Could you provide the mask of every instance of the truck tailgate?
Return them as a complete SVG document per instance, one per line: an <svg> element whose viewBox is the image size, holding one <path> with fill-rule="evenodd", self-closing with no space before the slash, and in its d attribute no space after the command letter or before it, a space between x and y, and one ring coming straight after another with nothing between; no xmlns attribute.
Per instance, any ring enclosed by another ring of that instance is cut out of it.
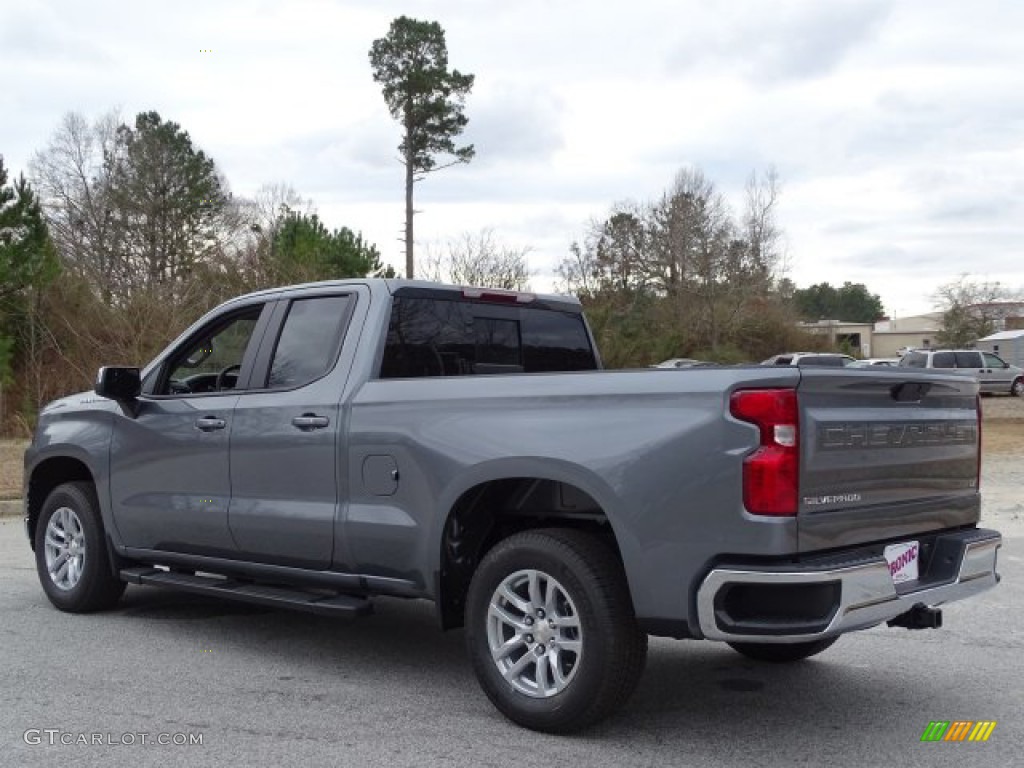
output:
<svg viewBox="0 0 1024 768"><path fill-rule="evenodd" d="M956 376L903 371L846 371L803 368L798 392L801 426L801 467L798 518L798 546L801 553L913 536L930 531L974 524L979 520L978 465L980 442L976 380Z"/></svg>

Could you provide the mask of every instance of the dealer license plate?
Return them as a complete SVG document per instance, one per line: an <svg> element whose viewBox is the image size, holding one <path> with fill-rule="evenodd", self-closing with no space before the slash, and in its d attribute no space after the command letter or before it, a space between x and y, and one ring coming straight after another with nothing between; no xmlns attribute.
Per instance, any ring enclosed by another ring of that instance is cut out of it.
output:
<svg viewBox="0 0 1024 768"><path fill-rule="evenodd" d="M919 576L919 544L916 540L887 546L883 553L888 565L892 579L894 584L900 584L905 582L917 580Z"/></svg>

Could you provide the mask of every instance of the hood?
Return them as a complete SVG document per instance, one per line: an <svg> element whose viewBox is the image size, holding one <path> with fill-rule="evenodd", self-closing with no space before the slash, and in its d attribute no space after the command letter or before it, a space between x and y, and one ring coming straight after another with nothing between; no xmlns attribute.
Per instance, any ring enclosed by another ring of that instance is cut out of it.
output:
<svg viewBox="0 0 1024 768"><path fill-rule="evenodd" d="M116 404L108 398L101 397L91 390L87 390L52 401L43 407L39 416L48 416L66 410L109 410Z"/></svg>

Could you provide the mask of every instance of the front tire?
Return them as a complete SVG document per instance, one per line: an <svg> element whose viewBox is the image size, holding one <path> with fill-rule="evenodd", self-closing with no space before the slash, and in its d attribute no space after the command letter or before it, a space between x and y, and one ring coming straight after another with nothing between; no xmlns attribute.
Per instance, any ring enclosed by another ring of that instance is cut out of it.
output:
<svg viewBox="0 0 1024 768"><path fill-rule="evenodd" d="M60 485L51 492L43 504L35 529L35 553L38 576L45 593L54 606L63 611L75 613L90 612L112 607L117 603L127 585L112 575L98 504L91 483L74 482Z"/></svg>
<svg viewBox="0 0 1024 768"><path fill-rule="evenodd" d="M772 663L789 663L799 661L818 654L828 649L838 640L837 636L813 641L785 644L763 643L728 643L732 648L741 654L754 660Z"/></svg>
<svg viewBox="0 0 1024 768"><path fill-rule="evenodd" d="M622 706L636 686L645 664L648 637L637 625L621 562L607 544L592 534L567 529L547 529L518 533L498 543L484 558L473 577L466 602L466 639L469 655L482 688L495 707L511 720L530 729L561 734L578 730L603 719Z"/></svg>
<svg viewBox="0 0 1024 768"><path fill-rule="evenodd" d="M1017 378L1013 383L1011 387L1010 394L1013 396L1024 397L1024 378Z"/></svg>

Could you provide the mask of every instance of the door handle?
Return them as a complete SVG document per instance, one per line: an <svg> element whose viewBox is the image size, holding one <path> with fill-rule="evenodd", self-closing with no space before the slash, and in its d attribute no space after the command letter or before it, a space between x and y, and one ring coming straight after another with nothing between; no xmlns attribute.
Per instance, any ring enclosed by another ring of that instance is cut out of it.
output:
<svg viewBox="0 0 1024 768"><path fill-rule="evenodd" d="M200 431L208 432L223 429L226 425L226 421L221 418L213 416L205 416L197 419L195 425Z"/></svg>
<svg viewBox="0 0 1024 768"><path fill-rule="evenodd" d="M319 416L311 413L307 413L292 419L292 425L303 431L307 431L324 428L329 425L329 417Z"/></svg>

